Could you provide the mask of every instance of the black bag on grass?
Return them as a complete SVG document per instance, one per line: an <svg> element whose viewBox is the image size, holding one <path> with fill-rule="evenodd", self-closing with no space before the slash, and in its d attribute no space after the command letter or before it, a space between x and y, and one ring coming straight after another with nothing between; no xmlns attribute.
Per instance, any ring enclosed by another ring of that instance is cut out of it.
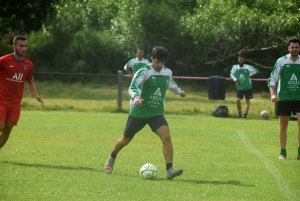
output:
<svg viewBox="0 0 300 201"><path fill-rule="evenodd" d="M224 105L220 105L222 106L218 106L214 111L212 114L213 116L218 117L228 117L228 112L229 114L228 107Z"/></svg>

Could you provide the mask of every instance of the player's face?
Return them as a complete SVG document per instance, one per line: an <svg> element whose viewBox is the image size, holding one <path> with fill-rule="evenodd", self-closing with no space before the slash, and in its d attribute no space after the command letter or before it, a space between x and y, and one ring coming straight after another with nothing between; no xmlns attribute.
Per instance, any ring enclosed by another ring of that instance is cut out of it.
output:
<svg viewBox="0 0 300 201"><path fill-rule="evenodd" d="M296 57L299 55L300 47L299 48L299 43L290 43L289 47L288 48L289 53L290 51L291 56Z"/></svg>
<svg viewBox="0 0 300 201"><path fill-rule="evenodd" d="M239 57L238 60L239 67L240 65L242 67L244 65L245 59L241 57Z"/></svg>
<svg viewBox="0 0 300 201"><path fill-rule="evenodd" d="M157 71L158 72L160 72L161 71L163 66L165 62L166 61L161 61L155 58L155 59L150 58L152 59L152 65L151 65L153 69Z"/></svg>
<svg viewBox="0 0 300 201"><path fill-rule="evenodd" d="M140 61L144 56L144 51L142 50L138 50L137 52L137 56L139 59Z"/></svg>
<svg viewBox="0 0 300 201"><path fill-rule="evenodd" d="M13 45L15 55L18 57L22 58L23 57L26 55L27 47L27 41L19 40L18 40L15 45Z"/></svg>

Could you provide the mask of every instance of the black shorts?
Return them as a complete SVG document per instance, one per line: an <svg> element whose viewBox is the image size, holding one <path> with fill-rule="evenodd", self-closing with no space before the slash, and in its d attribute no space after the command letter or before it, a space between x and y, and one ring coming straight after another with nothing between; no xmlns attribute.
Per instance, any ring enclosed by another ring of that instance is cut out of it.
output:
<svg viewBox="0 0 300 201"><path fill-rule="evenodd" d="M278 117L279 115L290 116L292 111L293 112L300 113L300 101L279 101L277 104L277 113Z"/></svg>
<svg viewBox="0 0 300 201"><path fill-rule="evenodd" d="M249 89L245 90L237 90L237 92L236 97L242 99L243 99L243 98L245 95L245 99L252 99L253 97L252 89Z"/></svg>
<svg viewBox="0 0 300 201"><path fill-rule="evenodd" d="M128 118L126 126L124 132L124 136L128 138L133 138L136 133L137 133L147 124L149 125L153 132L156 132L157 129L164 125L168 126L168 124L166 120L163 115L151 117L149 118L135 118L129 115Z"/></svg>

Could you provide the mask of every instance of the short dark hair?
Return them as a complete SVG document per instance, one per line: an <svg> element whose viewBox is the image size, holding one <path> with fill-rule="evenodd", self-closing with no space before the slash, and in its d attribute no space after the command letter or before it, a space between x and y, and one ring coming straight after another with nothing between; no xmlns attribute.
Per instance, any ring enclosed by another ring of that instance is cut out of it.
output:
<svg viewBox="0 0 300 201"><path fill-rule="evenodd" d="M245 59L244 55L240 54L242 55L238 55L238 58L244 58Z"/></svg>
<svg viewBox="0 0 300 201"><path fill-rule="evenodd" d="M168 50L162 46L157 46L155 47L154 47L152 51L152 55L153 59L157 59L161 61L163 61L167 60L167 59L169 56Z"/></svg>
<svg viewBox="0 0 300 201"><path fill-rule="evenodd" d="M18 35L14 37L13 40L13 45L16 45L18 40L26 41L27 40L25 36L21 35Z"/></svg>
<svg viewBox="0 0 300 201"><path fill-rule="evenodd" d="M300 39L296 38L291 38L290 40L289 38L288 45L289 47L291 43L298 43L300 46Z"/></svg>

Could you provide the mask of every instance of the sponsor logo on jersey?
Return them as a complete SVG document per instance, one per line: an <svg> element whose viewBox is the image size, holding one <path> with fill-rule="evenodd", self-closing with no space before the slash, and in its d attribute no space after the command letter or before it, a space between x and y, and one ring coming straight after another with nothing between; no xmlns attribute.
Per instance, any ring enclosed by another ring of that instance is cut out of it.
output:
<svg viewBox="0 0 300 201"><path fill-rule="evenodd" d="M154 93L154 94L150 96L150 99L161 101L162 99L161 93L161 89L159 87Z"/></svg>
<svg viewBox="0 0 300 201"><path fill-rule="evenodd" d="M10 68L15 67L12 65L10 65Z"/></svg>
<svg viewBox="0 0 300 201"><path fill-rule="evenodd" d="M15 82L25 82L23 81L22 81L23 75L23 73L15 73L12 78L7 78L5 79L11 81Z"/></svg>
<svg viewBox="0 0 300 201"><path fill-rule="evenodd" d="M297 77L295 74L292 74L291 79L290 77L290 81L288 81L288 84L294 85L295 84L299 84Z"/></svg>

